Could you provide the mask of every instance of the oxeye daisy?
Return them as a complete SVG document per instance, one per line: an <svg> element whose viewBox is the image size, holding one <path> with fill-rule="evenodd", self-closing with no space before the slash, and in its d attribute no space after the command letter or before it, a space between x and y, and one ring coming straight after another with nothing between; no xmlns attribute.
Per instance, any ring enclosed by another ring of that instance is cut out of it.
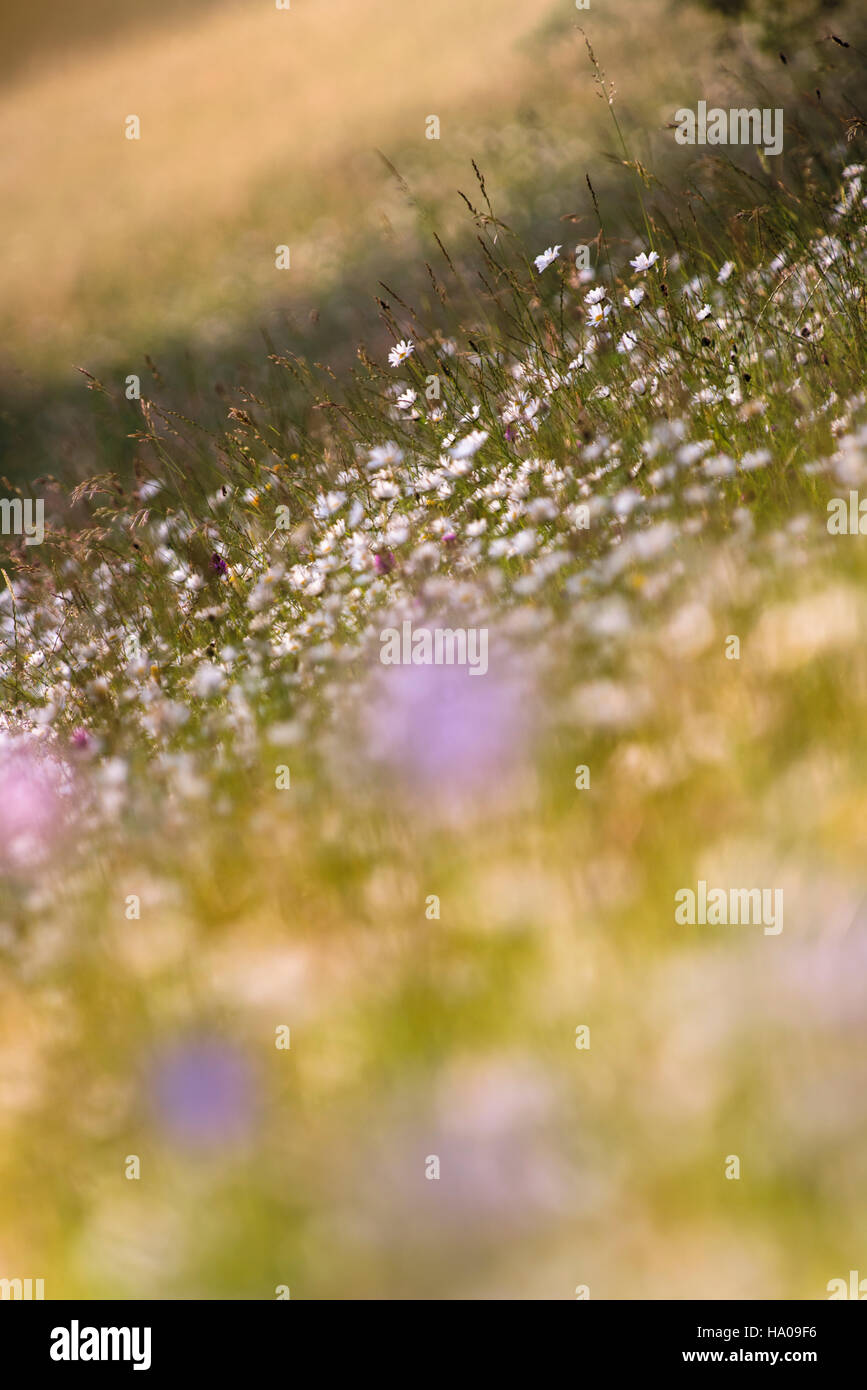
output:
<svg viewBox="0 0 867 1390"><path fill-rule="evenodd" d="M627 291L627 293L623 301L625 307L636 307L641 303L645 296L645 290L641 287L636 287Z"/></svg>
<svg viewBox="0 0 867 1390"><path fill-rule="evenodd" d="M378 501L390 500L399 496L399 489L392 479L387 477L377 478L373 484L371 490L372 496Z"/></svg>
<svg viewBox="0 0 867 1390"><path fill-rule="evenodd" d="M630 264L636 272L643 273L650 269L659 259L658 253L651 251L649 255L641 251L637 257L630 260Z"/></svg>
<svg viewBox="0 0 867 1390"><path fill-rule="evenodd" d="M561 244L556 246L547 248L546 251L535 258L535 264L537 272L541 274L558 256L562 248Z"/></svg>
<svg viewBox="0 0 867 1390"><path fill-rule="evenodd" d="M607 304L592 304L588 311L588 319L591 325L596 326L604 324L611 312L611 306Z"/></svg>
<svg viewBox="0 0 867 1390"><path fill-rule="evenodd" d="M700 309L696 311L696 320L701 321L709 317L712 312L711 306L705 303Z"/></svg>
<svg viewBox="0 0 867 1390"><path fill-rule="evenodd" d="M190 686L192 693L201 698L208 698L220 691L225 683L225 675L215 664L205 661L198 666L191 679Z"/></svg>
<svg viewBox="0 0 867 1390"><path fill-rule="evenodd" d="M451 457L456 460L471 458L488 438L488 431L476 429L455 444L450 450Z"/></svg>
<svg viewBox="0 0 867 1390"><path fill-rule="evenodd" d="M599 303L606 298L606 292L603 286L597 286L585 295L585 302L592 305Z"/></svg>
<svg viewBox="0 0 867 1390"><path fill-rule="evenodd" d="M414 343L410 340L401 340L390 350L388 359L390 365L394 368L399 366L411 356L414 350Z"/></svg>
<svg viewBox="0 0 867 1390"><path fill-rule="evenodd" d="M396 443L390 441L382 445L374 446L370 451L367 471L374 471L381 468L398 466L403 462L404 452Z"/></svg>

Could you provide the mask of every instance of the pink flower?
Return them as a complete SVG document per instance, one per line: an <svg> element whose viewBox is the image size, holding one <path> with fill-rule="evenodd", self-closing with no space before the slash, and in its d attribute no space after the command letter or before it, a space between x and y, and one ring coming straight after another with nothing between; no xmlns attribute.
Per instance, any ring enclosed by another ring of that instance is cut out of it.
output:
<svg viewBox="0 0 867 1390"><path fill-rule="evenodd" d="M396 558L390 550L383 550L376 553L374 557L374 567L378 575L385 575L391 572L394 568L396 564Z"/></svg>
<svg viewBox="0 0 867 1390"><path fill-rule="evenodd" d="M62 816L61 793L63 771L59 763L48 758L38 758L29 748L8 748L0 753L0 862L11 867L25 867L43 860L60 829Z"/></svg>

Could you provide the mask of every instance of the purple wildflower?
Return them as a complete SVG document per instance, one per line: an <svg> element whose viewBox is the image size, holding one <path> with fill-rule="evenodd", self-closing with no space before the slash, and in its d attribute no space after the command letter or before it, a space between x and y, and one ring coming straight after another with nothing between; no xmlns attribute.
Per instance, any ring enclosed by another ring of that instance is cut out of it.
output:
<svg viewBox="0 0 867 1390"><path fill-rule="evenodd" d="M377 574L381 575L385 575L391 572L397 563L394 555L391 551L386 549L377 552L374 557L374 564Z"/></svg>
<svg viewBox="0 0 867 1390"><path fill-rule="evenodd" d="M248 1065L242 1054L232 1045L212 1036L199 1036L167 1046L152 1063L150 1078L151 1099L160 1127L168 1138L183 1147L206 1148L231 1144L244 1138L252 1127L256 1111L255 1090Z"/></svg>
<svg viewBox="0 0 867 1390"><path fill-rule="evenodd" d="M28 749L18 749L0 753L0 865L22 867L43 861L60 828L62 768L60 764L48 758L38 759Z"/></svg>
<svg viewBox="0 0 867 1390"><path fill-rule="evenodd" d="M503 781L521 765L533 722L529 682L512 669L492 671L482 678L473 678L466 667L434 665L387 667L372 683L364 715L364 741L369 756L396 779L413 798L442 808L502 794Z"/></svg>

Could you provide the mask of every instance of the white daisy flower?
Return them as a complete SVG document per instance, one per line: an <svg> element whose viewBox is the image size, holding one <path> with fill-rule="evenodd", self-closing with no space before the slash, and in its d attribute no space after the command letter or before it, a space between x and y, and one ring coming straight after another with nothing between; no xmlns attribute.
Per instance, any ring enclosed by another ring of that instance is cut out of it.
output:
<svg viewBox="0 0 867 1390"><path fill-rule="evenodd" d="M546 251L535 258L535 264L537 272L541 274L558 256L562 248L561 244L556 246L547 248Z"/></svg>
<svg viewBox="0 0 867 1390"><path fill-rule="evenodd" d="M394 367L398 367L410 357L414 350L414 343L410 340L401 340L390 350L388 358L390 366Z"/></svg>
<svg viewBox="0 0 867 1390"><path fill-rule="evenodd" d="M316 500L314 507L314 513L318 519L326 519L339 510L346 500L346 492L330 491L326 494L320 495Z"/></svg>
<svg viewBox="0 0 867 1390"><path fill-rule="evenodd" d="M707 477L716 478L731 476L735 470L735 460L727 454L720 454L706 459L702 467L704 473Z"/></svg>
<svg viewBox="0 0 867 1390"><path fill-rule="evenodd" d="M717 278L718 283L725 284L728 280L736 267L733 261L727 260L720 269Z"/></svg>
<svg viewBox="0 0 867 1390"><path fill-rule="evenodd" d="M450 451L451 458L457 460L471 458L488 438L488 431L482 430L474 430L462 440L458 441Z"/></svg>
<svg viewBox="0 0 867 1390"><path fill-rule="evenodd" d="M637 338L635 334L631 332L625 332L622 336L617 345L617 351L620 353L628 353L633 351L637 344Z"/></svg>
<svg viewBox="0 0 867 1390"><path fill-rule="evenodd" d="M702 321L709 317L712 312L711 306L705 303L700 309L696 311L696 318L698 321Z"/></svg>
<svg viewBox="0 0 867 1390"><path fill-rule="evenodd" d="M399 491L394 482L385 478L377 480L373 485L371 490L374 498L379 501L388 500L395 498L399 495Z"/></svg>
<svg viewBox="0 0 867 1390"><path fill-rule="evenodd" d="M511 547L514 554L519 556L528 554L536 547L537 541L537 535L535 530L531 526L520 531L512 538Z"/></svg>
<svg viewBox="0 0 867 1390"><path fill-rule="evenodd" d="M608 304L593 304L588 311L588 318L591 325L596 326L604 324L611 312L611 306Z"/></svg>
<svg viewBox="0 0 867 1390"><path fill-rule="evenodd" d="M202 698L208 698L219 691L225 683L225 676L222 670L211 662L202 662L197 668L190 682L190 688L193 694Z"/></svg>
<svg viewBox="0 0 867 1390"><path fill-rule="evenodd" d="M370 451L367 467L367 471L371 472L384 467L395 468L403 462L404 453L395 442L389 441L385 444L373 447Z"/></svg>
<svg viewBox="0 0 867 1390"><path fill-rule="evenodd" d="M769 451L765 449L760 449L755 451L751 451L743 455L740 461L741 470L752 471L765 466L771 462L772 457Z"/></svg>
<svg viewBox="0 0 867 1390"><path fill-rule="evenodd" d="M585 302L592 305L599 303L606 298L606 291L604 287L598 286L588 292L585 296Z"/></svg>
<svg viewBox="0 0 867 1390"><path fill-rule="evenodd" d="M637 307L642 301L645 296L645 290L641 287L635 287L628 291L623 301L625 307Z"/></svg>
<svg viewBox="0 0 867 1390"><path fill-rule="evenodd" d="M658 253L653 251L648 255L642 251L637 257L630 260L630 264L636 272L643 273L650 269L659 259Z"/></svg>

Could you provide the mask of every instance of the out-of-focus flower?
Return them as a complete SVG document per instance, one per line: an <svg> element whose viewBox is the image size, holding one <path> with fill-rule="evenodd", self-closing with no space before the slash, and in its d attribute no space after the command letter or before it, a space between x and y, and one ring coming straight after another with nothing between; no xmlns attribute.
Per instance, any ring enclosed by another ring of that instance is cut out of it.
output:
<svg viewBox="0 0 867 1390"><path fill-rule="evenodd" d="M557 1094L548 1077L523 1058L510 1062L469 1062L446 1073L431 1099L409 1105L378 1140L374 1159L362 1167L377 1174L379 1181L366 1184L370 1209L386 1220L412 1219L414 1230L518 1232L561 1217L564 1212L603 1204L606 1186L593 1174L578 1171L573 1157L569 1155L557 1124ZM435 1206L419 1200L419 1181L413 1169L413 1157L418 1151L443 1157L442 1196Z"/></svg>
<svg viewBox="0 0 867 1390"><path fill-rule="evenodd" d="M190 682L190 687L193 694L202 698L208 698L219 691L225 683L225 674L219 667L209 662L202 662L197 668Z"/></svg>
<svg viewBox="0 0 867 1390"><path fill-rule="evenodd" d="M473 431L455 444L450 451L450 456L456 460L471 458L488 438L488 431L478 429Z"/></svg>
<svg viewBox="0 0 867 1390"><path fill-rule="evenodd" d="M150 1062L148 1069L149 1098L158 1127L166 1138L182 1147L211 1148L238 1143L251 1133L256 1119L258 1095L249 1064L239 1049L217 1037L202 1035L165 1046Z"/></svg>
<svg viewBox="0 0 867 1390"><path fill-rule="evenodd" d="M374 567L378 575L385 575L389 573L394 569L396 562L394 554L389 550L380 550L374 556Z"/></svg>
<svg viewBox="0 0 867 1390"><path fill-rule="evenodd" d="M639 253L637 257L631 259L630 264L637 273L644 273L660 260L657 252L651 251L649 255L643 252Z"/></svg>
<svg viewBox="0 0 867 1390"><path fill-rule="evenodd" d="M549 266L556 260L562 248L561 244L556 246L547 248L545 251L536 257L534 262L537 272L541 274Z"/></svg>
<svg viewBox="0 0 867 1390"><path fill-rule="evenodd" d="M522 762L532 726L527 682L514 673L490 669L481 677L472 677L467 665L408 665L385 667L370 694L364 717L365 741L369 757L394 776L407 792L421 802L459 803L466 797L482 798L488 790L492 802L502 794L503 782Z"/></svg>
<svg viewBox="0 0 867 1390"><path fill-rule="evenodd" d="M370 451L367 470L371 472L383 468L396 468L403 462L404 452L396 443L390 441L385 444L373 447Z"/></svg>
<svg viewBox="0 0 867 1390"><path fill-rule="evenodd" d="M342 491L331 491L318 496L314 505L314 514L318 519L326 520L340 510L346 500L346 493Z"/></svg>
<svg viewBox="0 0 867 1390"><path fill-rule="evenodd" d="M20 868L43 860L59 832L62 813L61 792L64 770L53 760L37 758L32 751L20 747L0 751L0 862Z"/></svg>

